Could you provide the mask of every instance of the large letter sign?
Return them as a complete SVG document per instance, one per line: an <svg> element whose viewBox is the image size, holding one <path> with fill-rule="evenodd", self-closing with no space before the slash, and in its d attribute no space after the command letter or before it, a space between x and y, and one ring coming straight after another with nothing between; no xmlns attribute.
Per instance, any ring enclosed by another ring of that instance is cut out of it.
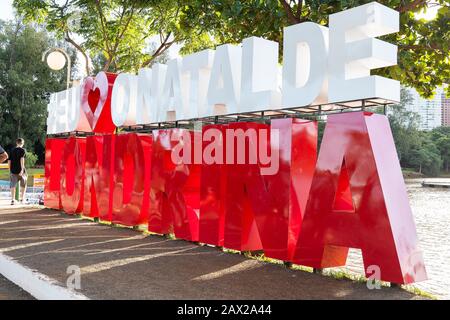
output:
<svg viewBox="0 0 450 320"><path fill-rule="evenodd" d="M222 247L224 245L225 213L226 207L227 167L223 161L223 151L226 147L224 138L226 131L226 126L222 125L205 125L203 128L203 141L202 150L204 155L211 155L212 161L203 161L201 166L200 195L200 206L199 239L200 242Z"/></svg>
<svg viewBox="0 0 450 320"><path fill-rule="evenodd" d="M65 144L63 149L61 165L61 201L63 210L70 214L82 212L83 206L84 180L84 166L86 150L86 138L81 138L71 137L65 141Z"/></svg>
<svg viewBox="0 0 450 320"><path fill-rule="evenodd" d="M45 178L44 201L45 206L50 208L57 209L61 209L60 195L61 167L61 162L63 154L64 147L66 140L64 139L46 139L45 164Z"/></svg>
<svg viewBox="0 0 450 320"><path fill-rule="evenodd" d="M397 46L385 42L374 38L375 37L397 32L399 28L399 13L380 4L374 2L345 11L330 15L330 44L329 66L330 70L329 93L329 99L334 102L354 100L379 96L389 100L399 101L399 82L378 76L370 76L370 70L397 64Z"/></svg>
<svg viewBox="0 0 450 320"><path fill-rule="evenodd" d="M89 77L84 80L81 101L82 112L83 112L89 123L91 129L90 131L102 133L110 133L114 131L115 127L112 121L111 108L111 94L113 89L113 85L117 75L110 73L100 72L95 78Z"/></svg>
<svg viewBox="0 0 450 320"><path fill-rule="evenodd" d="M421 253L417 245L417 236L393 140L386 117L370 113L360 112L330 116L326 127L307 206L304 214L294 262L316 268L336 267L345 265L349 246L361 249L366 271L370 265L379 266L383 280L398 283L409 283L426 279L426 274ZM335 207L344 193L337 192L342 171L347 179L351 198L350 208Z"/></svg>
<svg viewBox="0 0 450 320"><path fill-rule="evenodd" d="M284 58L285 60L283 70L283 105L286 107L293 107L301 105L319 104L328 102L326 89L328 85L327 72L327 66L326 62L328 53L328 28L316 24L309 22L284 28L284 47L285 51ZM300 55L301 59L297 59Z"/></svg>
<svg viewBox="0 0 450 320"><path fill-rule="evenodd" d="M248 193L246 189L246 182L251 178L249 169L258 165L257 156L258 142L259 138L257 134L263 130L268 131L269 126L265 124L251 123L233 123L227 126L226 132L227 154L227 163L232 163L227 165L227 179L225 201L224 247L244 251L262 250L263 248L257 227L254 212L248 197ZM263 139L269 139L266 135Z"/></svg>
<svg viewBox="0 0 450 320"><path fill-rule="evenodd" d="M317 154L317 123L313 121L294 119L276 119L271 121L271 152L277 152L281 155L278 171L273 175L261 175L258 170L249 170L250 176L246 183L249 196L255 217L256 223L261 239L265 256L286 261L292 260L300 231L302 218L304 214L316 162ZM278 132L275 139L274 132Z"/></svg>
<svg viewBox="0 0 450 320"><path fill-rule="evenodd" d="M281 93L278 87L277 81L278 71L278 43L260 38L252 37L244 40L243 44L242 55L241 95L240 100L240 112L251 111L255 111L280 108L281 103Z"/></svg>
<svg viewBox="0 0 450 320"><path fill-rule="evenodd" d="M136 106L137 102L136 99L138 91L138 76L122 73L117 76L112 92L111 101L111 107L112 121L117 127L135 124L136 114Z"/></svg>
<svg viewBox="0 0 450 320"><path fill-rule="evenodd" d="M375 2L330 15L329 27L307 22L283 28L283 67L279 63L279 43L255 37L246 38L241 46L226 44L140 70L137 75L128 73L115 74L103 72L85 79L83 85L50 95L48 107L44 201L47 207L73 214L77 213L109 223L134 227L143 226L151 233L172 234L177 238L240 251L262 251L266 257L320 269L345 265L349 248L361 248L367 277L376 267L381 280L404 284L425 280L427 276L389 123L386 116L367 112L369 107L390 104L399 100L399 82L371 74L371 69L396 65L397 47L375 38L397 32L399 27L399 12ZM318 120L327 115L324 134L318 155Z"/></svg>
<svg viewBox="0 0 450 320"><path fill-rule="evenodd" d="M160 64L154 64L152 69L145 68L139 70L138 77L138 86L136 106L136 124L145 124L158 122L159 117L158 106L162 98L162 91L163 83L166 72L167 66Z"/></svg>
<svg viewBox="0 0 450 320"><path fill-rule="evenodd" d="M90 217L96 217L106 221L111 221L112 207L112 199L113 167L114 163L110 160L114 158L114 151L115 135L102 135L100 136L91 136L86 138L86 154L84 188L84 196L83 215Z"/></svg>
<svg viewBox="0 0 450 320"><path fill-rule="evenodd" d="M198 227L200 200L200 188L199 184L200 176L200 166L193 163L193 154L188 155L184 154L180 161L173 161L174 149L180 139L187 146L186 151L194 144L193 133L182 129L173 129L171 130L153 130L152 175L150 202L149 231L161 234L168 234L172 232L179 238L191 241L198 241Z"/></svg>
<svg viewBox="0 0 450 320"><path fill-rule="evenodd" d="M211 73L207 97L209 105L209 108L206 113L201 115L202 117L216 115L232 113L238 112L238 104L240 92L241 62L242 49L238 46L230 45L222 45L217 48Z"/></svg>
<svg viewBox="0 0 450 320"><path fill-rule="evenodd" d="M148 200L150 185L150 177L152 140L150 136L131 133L117 135L115 139L114 162L112 220L115 223L131 226L136 226L148 223Z"/></svg>
<svg viewBox="0 0 450 320"><path fill-rule="evenodd" d="M330 15L329 28L311 22L307 22L284 28L283 53L284 65L281 69L278 65L278 43L255 37L245 39L242 46L224 44L214 50L207 50L169 61L167 65L156 64L150 69L141 69L137 75L125 74L117 75L101 72L94 78L89 77L84 81L81 93L81 110L78 105L80 89L75 88L52 95L49 103L48 134L76 131L113 132L114 127L153 124L260 111L274 111L328 104L327 109L335 108L334 103L349 102L361 99L373 99L383 103L398 102L400 98L399 81L369 74L372 69L396 65L398 47L375 38L399 31L399 12L374 2L361 6Z"/></svg>

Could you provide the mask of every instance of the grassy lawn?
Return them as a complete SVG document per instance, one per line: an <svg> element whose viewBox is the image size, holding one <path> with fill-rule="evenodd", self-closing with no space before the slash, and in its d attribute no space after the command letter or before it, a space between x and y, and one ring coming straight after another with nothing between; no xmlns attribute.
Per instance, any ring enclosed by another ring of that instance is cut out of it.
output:
<svg viewBox="0 0 450 320"><path fill-rule="evenodd" d="M44 169L43 167L41 168L35 168L27 169L29 186L32 186L33 182L32 176L35 174L44 174ZM9 180L9 170L7 169L0 169L0 180L10 181Z"/></svg>

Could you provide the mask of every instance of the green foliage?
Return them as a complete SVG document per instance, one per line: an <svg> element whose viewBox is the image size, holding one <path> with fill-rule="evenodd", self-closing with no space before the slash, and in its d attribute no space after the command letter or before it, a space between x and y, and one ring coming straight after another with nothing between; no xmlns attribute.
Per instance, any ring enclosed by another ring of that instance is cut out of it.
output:
<svg viewBox="0 0 450 320"><path fill-rule="evenodd" d="M390 107L392 112L389 116L390 125L393 133L399 159L402 162L407 155L410 154L413 144L417 142L417 137L419 134L418 128L419 124L419 118L418 114L410 112L406 110L406 105L411 104L412 98L408 91L404 87L401 90L401 101L399 105Z"/></svg>
<svg viewBox="0 0 450 320"><path fill-rule="evenodd" d="M69 0L61 2L50 0L37 1L33 0L14 0L14 5L18 12L29 22L45 23L48 30L54 32L60 38L68 42L83 54L88 62L87 56L91 57L95 63L101 63L86 71L88 75L99 69L106 71L119 72L123 71L132 72L137 72L139 68L150 65L155 62L157 58L165 54L172 44L183 41L191 48L201 47L210 42L206 32L201 33L195 24L191 29L179 24L183 14L182 10L184 1L164 0L106 0L102 1L82 0ZM79 43L75 39L83 39Z"/></svg>
<svg viewBox="0 0 450 320"><path fill-rule="evenodd" d="M439 151L443 164L443 169L448 173L450 169L450 127L439 127L432 130L431 135L433 141L435 141L436 146Z"/></svg>
<svg viewBox="0 0 450 320"><path fill-rule="evenodd" d="M407 111L405 107L410 102L411 97L406 89L402 88L400 105L392 107L392 112L389 116L390 123L399 158L402 167L410 167L420 172L428 175L435 176L439 174L442 169L448 172L450 160L449 154L450 152L450 128L440 127L435 129L430 132L418 130L418 115L412 112Z"/></svg>
<svg viewBox="0 0 450 320"><path fill-rule="evenodd" d="M135 72L141 67L150 65L174 43L182 44L181 53L186 54L226 43L240 43L246 38L252 36L262 37L278 42L282 51L283 35L283 27L307 21L328 25L328 18L331 14L373 1L371 0L313 0L309 1L289 0L158 0L105 0L101 1L83 0L69 0L61 2L50 0L14 0L14 5L19 14L23 15L27 21L45 23L48 30L70 43L86 57L90 56L96 64L95 70L124 71ZM400 33L381 37L385 40L398 45L399 53L398 66L373 70L373 73L399 80L405 85L415 88L423 97L431 97L436 87L450 80L450 0L420 0L414 1L392 0L380 0L379 2L400 12ZM439 6L437 17L430 21L416 18L416 14L435 5ZM150 39L159 38L158 45L150 45ZM80 44L74 40L80 38L85 39Z"/></svg>
<svg viewBox="0 0 450 320"><path fill-rule="evenodd" d="M256 36L263 37L280 43L280 51L282 46L283 27L302 22L310 21L324 25L328 25L328 15L373 1L371 0L348 0L344 1L326 0L299 1L291 0L214 0L208 1L198 0L196 1L186 1L181 22L182 26L190 28L200 26L212 35L216 44L231 43L240 43L245 37ZM383 40L396 44L399 50L398 66L374 70L373 73L399 80L402 84L415 88L424 97L432 96L436 87L448 82L450 78L450 59L449 55L450 43L450 0L423 0L413 1L391 0L382 0L378 2L400 11L400 32L396 34L382 37ZM423 10L436 5L440 6L437 17L433 20L416 19L415 15ZM190 47L185 46L181 52L190 52Z"/></svg>
<svg viewBox="0 0 450 320"><path fill-rule="evenodd" d="M283 27L307 21L328 25L328 16L333 13L370 2L372 0L347 0L343 1L327 0L296 1L292 0L159 0L68 0L64 1L44 0L14 0L14 6L26 22L45 23L45 27L85 56L92 58L93 68L88 67L87 74L95 74L98 70L135 72L140 68L167 59L167 50L175 43L182 44L181 53L186 54L226 43L240 43L249 36L259 36L278 42L282 51ZM41 28L35 25L29 26L18 23L0 23L0 140L4 146L21 136L32 145L37 142L43 143L45 136L46 106L48 93L64 89L64 72L53 72L40 62L41 54L45 49L55 45ZM401 12L399 33L382 38L399 46L398 66L376 70L373 72L399 80L405 85L416 88L422 96L429 97L434 93L435 87L450 80L450 60L449 56L450 36L450 0L425 1L382 0L380 2ZM389 117L401 164L428 174L437 174L440 169L449 170L450 135L447 129L439 128L429 132L418 131L418 116L405 110L405 105L408 98L406 91L402 89L402 102ZM430 21L416 19L415 14L437 3L440 7L436 18Z"/></svg>
<svg viewBox="0 0 450 320"><path fill-rule="evenodd" d="M26 153L25 162L25 167L28 168L33 168L35 166L38 159L38 156L36 154L27 151Z"/></svg>
<svg viewBox="0 0 450 320"><path fill-rule="evenodd" d="M46 31L39 27L24 25L19 21L13 22L0 22L0 141L3 146L15 145L15 140L19 137L23 137L29 147L44 143L46 133L45 128L47 116L47 100L49 93L59 91L65 88L66 75L62 72L52 72L41 60L42 54L46 49L55 45L50 39Z"/></svg>
<svg viewBox="0 0 450 320"><path fill-rule="evenodd" d="M435 176L439 174L442 163L439 152L434 142L430 138L428 132L422 132L419 136L419 140L413 146L410 152L409 157L405 159L406 165L417 168L420 173L424 173L428 175Z"/></svg>

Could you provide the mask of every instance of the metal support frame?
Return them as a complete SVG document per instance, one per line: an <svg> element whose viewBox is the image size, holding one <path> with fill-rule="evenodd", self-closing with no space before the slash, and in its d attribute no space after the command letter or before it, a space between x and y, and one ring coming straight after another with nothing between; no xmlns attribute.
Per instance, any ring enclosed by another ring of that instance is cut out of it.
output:
<svg viewBox="0 0 450 320"><path fill-rule="evenodd" d="M195 118L187 120L170 121L140 125L128 126L120 127L121 132L151 133L152 130L178 128L193 129L196 122L200 121L205 124L225 124L233 122L259 122L268 123L271 119L284 118L297 118L315 120L321 121L323 116L346 112L366 111L371 108L382 107L385 115L387 106L398 102L376 98L372 98L329 104L325 104L301 107L287 108L285 109L264 111L225 115L220 115L202 118ZM49 135L49 137L67 137L72 135L79 136L87 136L96 134L91 132L78 132L77 132Z"/></svg>

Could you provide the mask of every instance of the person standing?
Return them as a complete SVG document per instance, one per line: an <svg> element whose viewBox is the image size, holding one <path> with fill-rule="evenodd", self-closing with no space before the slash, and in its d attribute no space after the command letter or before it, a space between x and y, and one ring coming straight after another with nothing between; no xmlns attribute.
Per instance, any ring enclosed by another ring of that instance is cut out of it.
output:
<svg viewBox="0 0 450 320"><path fill-rule="evenodd" d="M21 190L20 194L21 194L20 198L22 203L26 202L25 201L25 195L27 184L27 174L25 164L26 150L23 148L24 144L24 139L20 138L16 140L16 147L11 150L9 159L10 175L10 182L11 194L12 198L11 205L15 205L15 199L16 187L19 181L20 183Z"/></svg>
<svg viewBox="0 0 450 320"><path fill-rule="evenodd" d="M2 163L8 159L8 155L2 147L0 144L0 163Z"/></svg>

